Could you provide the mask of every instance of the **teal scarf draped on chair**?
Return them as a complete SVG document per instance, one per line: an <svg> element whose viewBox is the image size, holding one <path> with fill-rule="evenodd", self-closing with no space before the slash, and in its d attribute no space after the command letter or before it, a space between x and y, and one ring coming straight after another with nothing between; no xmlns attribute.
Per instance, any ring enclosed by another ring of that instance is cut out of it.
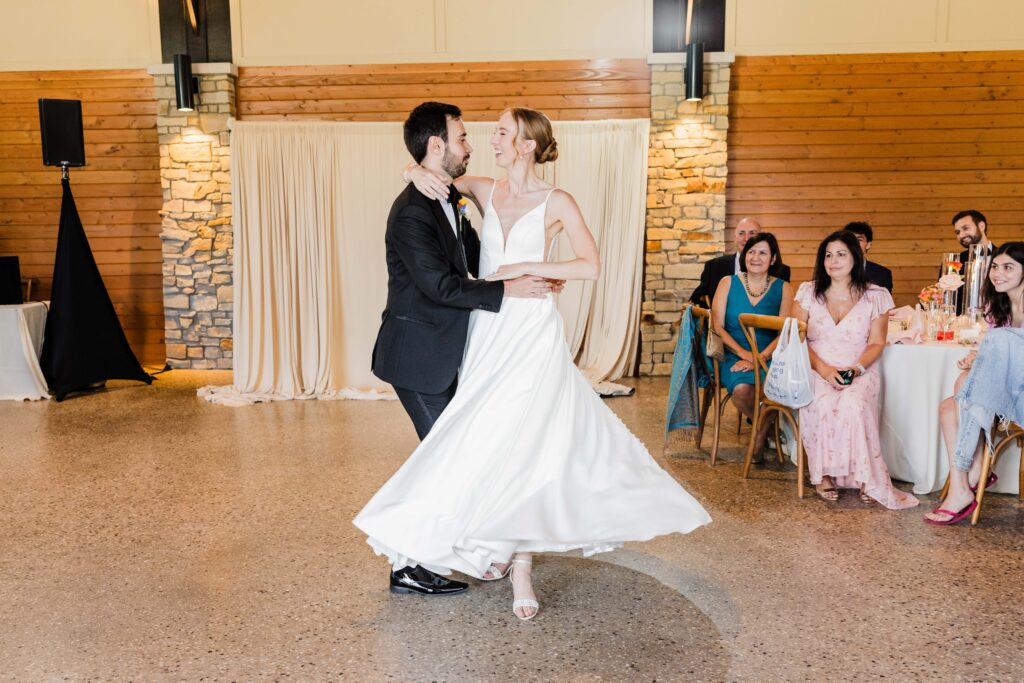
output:
<svg viewBox="0 0 1024 683"><path fill-rule="evenodd" d="M696 429L699 425L700 406L699 401L700 389L707 387L710 381L711 365L706 355L705 337L702 326L696 324L688 307L682 317L674 353L667 409L665 434L667 439L670 432L679 429Z"/></svg>

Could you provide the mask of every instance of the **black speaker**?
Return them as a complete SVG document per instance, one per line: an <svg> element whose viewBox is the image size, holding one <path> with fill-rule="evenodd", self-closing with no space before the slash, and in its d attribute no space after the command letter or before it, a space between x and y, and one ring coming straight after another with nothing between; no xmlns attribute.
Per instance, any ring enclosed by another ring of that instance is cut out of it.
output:
<svg viewBox="0 0 1024 683"><path fill-rule="evenodd" d="M19 304L23 303L22 298L22 289L20 273L19 260L18 256L0 256L0 305L4 305Z"/></svg>
<svg viewBox="0 0 1024 683"><path fill-rule="evenodd" d="M38 99L43 160L46 166L65 166L79 167L85 165L85 159L81 100Z"/></svg>

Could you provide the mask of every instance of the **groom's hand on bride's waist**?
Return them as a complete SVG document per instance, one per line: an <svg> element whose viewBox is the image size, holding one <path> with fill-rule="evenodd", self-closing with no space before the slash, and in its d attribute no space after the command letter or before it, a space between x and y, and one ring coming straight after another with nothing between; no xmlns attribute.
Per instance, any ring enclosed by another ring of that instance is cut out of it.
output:
<svg viewBox="0 0 1024 683"><path fill-rule="evenodd" d="M535 276L520 276L520 277L504 281L504 296L516 298L545 298L548 294L560 292L564 284L560 281L547 279Z"/></svg>

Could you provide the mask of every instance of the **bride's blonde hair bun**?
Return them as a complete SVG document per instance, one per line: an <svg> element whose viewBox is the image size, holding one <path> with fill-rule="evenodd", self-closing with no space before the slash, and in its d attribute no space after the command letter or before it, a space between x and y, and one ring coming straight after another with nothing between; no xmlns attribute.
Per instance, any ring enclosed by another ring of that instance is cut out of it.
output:
<svg viewBox="0 0 1024 683"><path fill-rule="evenodd" d="M535 141L534 161L538 164L556 161L558 157L558 145L554 137L551 123L547 116L541 112L533 109L521 107L514 107L507 110L516 121L524 139Z"/></svg>

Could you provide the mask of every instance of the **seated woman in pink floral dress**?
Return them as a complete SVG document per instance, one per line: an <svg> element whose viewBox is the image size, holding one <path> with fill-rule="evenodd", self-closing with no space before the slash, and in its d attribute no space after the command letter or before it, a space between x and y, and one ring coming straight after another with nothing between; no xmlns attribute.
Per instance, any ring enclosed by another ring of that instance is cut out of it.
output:
<svg viewBox="0 0 1024 683"><path fill-rule="evenodd" d="M887 311L894 306L888 290L866 282L863 254L855 235L841 230L832 234L820 244L817 254L813 281L801 284L795 297L794 316L807 323L807 335L815 399L800 411L801 436L807 454L809 474L819 496L830 501L838 500L838 488L857 488L863 502L877 501L889 509L909 508L919 503L915 497L894 487L881 455L878 422L879 413L880 377L876 362L884 349L888 320Z"/></svg>

